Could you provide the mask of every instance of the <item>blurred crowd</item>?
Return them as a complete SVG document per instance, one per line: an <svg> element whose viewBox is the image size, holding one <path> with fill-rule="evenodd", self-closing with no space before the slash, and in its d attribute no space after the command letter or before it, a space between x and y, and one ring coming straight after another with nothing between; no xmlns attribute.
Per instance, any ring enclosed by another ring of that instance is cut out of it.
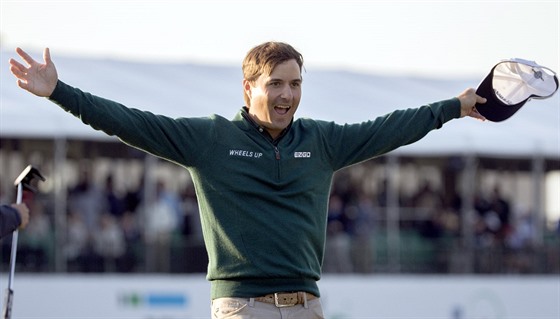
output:
<svg viewBox="0 0 560 319"><path fill-rule="evenodd" d="M472 235L469 242L465 237L463 225L464 219L462 215L463 204L459 196L451 196L452 200L445 201L442 190L438 190L425 180L416 191L408 196L398 193L396 203L399 219L393 222L398 230L397 242L392 245L387 240L390 230L391 218L390 214L395 213L395 208L391 209L387 199L387 182L383 181L379 192L373 196L365 194L362 188L353 186L338 188L334 185L329 204L327 231L328 235L324 268L325 272L341 273L402 272L461 273L465 272L488 273L514 273L559 272L560 248L555 248L560 239L560 226L552 234L552 251L546 252L549 260L547 265L542 264L541 257L537 256L544 243L539 242L533 211L515 212L509 199L505 197L497 186L489 193L477 193L471 206L473 210ZM397 249L399 265L395 268L379 266L384 264L378 259L388 259L387 249ZM472 267L465 269L465 254L472 248Z"/></svg>
<svg viewBox="0 0 560 319"><path fill-rule="evenodd" d="M510 200L503 195L497 185L491 193L475 195L473 233L471 243L465 243L462 213L464 205L458 196L452 196L453 200L444 200L443 191L425 180L412 195L399 193L396 200L399 217L394 221L388 197L387 182L381 180L374 194L343 178L335 178L329 204L326 248L324 266L325 273L420 272L445 273L466 271L484 273L500 272L511 273L559 272L559 248L545 254L545 268L535 265L537 259L542 260L542 255L535 255L543 244L536 239L533 212L514 213ZM115 192L113 176L106 176L102 185L95 184L88 172L84 170L76 184L68 189L64 247L55 247L53 203L48 200L35 200L32 205L32 217L28 226L20 235L18 262L24 271L37 272L52 271L53 255L63 253L67 272L158 272L183 271L189 267L178 267L176 263L191 263L195 258L201 266L190 270L204 273L205 259L195 191L190 184L177 192L169 190L164 179L156 180L152 192L147 192L143 179L134 190ZM473 269L461 270L464 259L465 244L474 250ZM399 269L389 267L391 251L398 247ZM9 240L2 240L2 261L6 265L9 255ZM397 243L388 240L391 224L398 229ZM560 235L560 229L552 235L557 243ZM199 248L185 253L186 247ZM199 255L182 258L190 253Z"/></svg>
<svg viewBox="0 0 560 319"><path fill-rule="evenodd" d="M82 171L78 183L69 189L67 195L67 215L64 222L66 230L63 247L54 247L55 239L53 205L49 205L50 201L38 198L31 203L32 216L26 230L20 233L18 247L18 263L22 264L23 269L30 271L47 271L55 250L64 255L68 272L170 272L171 249L174 240L184 240L199 241L198 211L194 189L187 187L179 193L168 191L164 180L156 180L152 198L144 199L146 192L143 179L137 187L122 194L117 193L114 188L113 175L106 176L103 185L95 185L88 171ZM8 255L9 243L5 240L2 244L4 261Z"/></svg>

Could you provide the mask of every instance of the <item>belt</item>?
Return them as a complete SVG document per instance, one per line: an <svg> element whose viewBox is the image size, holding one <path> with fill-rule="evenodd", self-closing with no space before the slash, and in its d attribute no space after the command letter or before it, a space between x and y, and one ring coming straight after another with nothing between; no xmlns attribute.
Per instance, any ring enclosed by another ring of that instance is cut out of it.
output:
<svg viewBox="0 0 560 319"><path fill-rule="evenodd" d="M259 297L255 297L254 300L260 302L272 304L279 308L284 307L289 307L294 306L299 304L303 304L307 301L319 298L310 293L304 292L287 292L285 293L274 293Z"/></svg>

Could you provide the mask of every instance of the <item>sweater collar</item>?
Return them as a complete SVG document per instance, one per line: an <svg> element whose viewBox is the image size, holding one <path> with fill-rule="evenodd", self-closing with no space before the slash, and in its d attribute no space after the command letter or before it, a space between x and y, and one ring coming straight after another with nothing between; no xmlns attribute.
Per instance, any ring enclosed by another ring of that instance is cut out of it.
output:
<svg viewBox="0 0 560 319"><path fill-rule="evenodd" d="M293 120L290 123L281 133L275 140L272 137L264 127L260 125L249 115L247 106L243 106L233 120L236 121L242 122L245 124L244 127L246 129L255 129L264 136L270 141L276 144L281 139L285 136L292 126Z"/></svg>

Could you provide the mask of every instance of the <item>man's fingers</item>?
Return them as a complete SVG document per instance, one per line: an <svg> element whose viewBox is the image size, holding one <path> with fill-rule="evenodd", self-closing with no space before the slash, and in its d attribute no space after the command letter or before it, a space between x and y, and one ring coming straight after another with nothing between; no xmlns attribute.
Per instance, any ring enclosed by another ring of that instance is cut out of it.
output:
<svg viewBox="0 0 560 319"><path fill-rule="evenodd" d="M25 90L28 90L29 86L28 86L27 82L24 81L20 79L18 79L17 82L18 87L19 87Z"/></svg>
<svg viewBox="0 0 560 319"><path fill-rule="evenodd" d="M487 99L477 95L477 99L476 100L477 104L483 104L487 102Z"/></svg>
<svg viewBox="0 0 560 319"><path fill-rule="evenodd" d="M43 53L43 57L45 64L50 64L52 62L51 59L50 52L49 48L45 48Z"/></svg>
<svg viewBox="0 0 560 319"><path fill-rule="evenodd" d="M28 55L25 51L18 47L16 50L17 54L30 66L37 62L32 58L32 57Z"/></svg>
<svg viewBox="0 0 560 319"><path fill-rule="evenodd" d="M13 75L17 78L17 86L23 89L27 90L28 87L27 82L25 79L27 68L20 63L13 59L10 59L9 64L10 62L10 70Z"/></svg>
<svg viewBox="0 0 560 319"><path fill-rule="evenodd" d="M13 59L9 59L11 60L9 62L11 66L10 69L13 74L19 78L25 75L27 68L25 66Z"/></svg>
<svg viewBox="0 0 560 319"><path fill-rule="evenodd" d="M17 68L13 66L10 69L11 72L16 78L21 79L25 77L25 72L23 72Z"/></svg>
<svg viewBox="0 0 560 319"><path fill-rule="evenodd" d="M486 118L481 114L478 111L474 106L472 110L469 115L469 116L482 121L486 121ZM484 101L480 103L485 103L486 101L487 100L483 98Z"/></svg>

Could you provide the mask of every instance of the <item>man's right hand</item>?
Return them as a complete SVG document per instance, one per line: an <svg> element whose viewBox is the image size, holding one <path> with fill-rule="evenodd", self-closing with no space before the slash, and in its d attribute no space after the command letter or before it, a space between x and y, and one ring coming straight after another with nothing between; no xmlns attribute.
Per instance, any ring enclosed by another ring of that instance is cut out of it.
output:
<svg viewBox="0 0 560 319"><path fill-rule="evenodd" d="M25 203L21 203L19 204L12 204L11 206L18 211L19 215L20 215L21 223L18 229L22 229L26 227L29 221L29 210L26 204Z"/></svg>
<svg viewBox="0 0 560 319"><path fill-rule="evenodd" d="M45 48L43 55L44 62L43 64L36 61L24 51L20 48L16 48L17 54L26 62L28 66L26 66L13 59L9 60L11 73L18 79L17 84L20 88L24 89L38 96L47 97L51 95L55 88L58 80L57 72L54 64L51 59L49 49Z"/></svg>

